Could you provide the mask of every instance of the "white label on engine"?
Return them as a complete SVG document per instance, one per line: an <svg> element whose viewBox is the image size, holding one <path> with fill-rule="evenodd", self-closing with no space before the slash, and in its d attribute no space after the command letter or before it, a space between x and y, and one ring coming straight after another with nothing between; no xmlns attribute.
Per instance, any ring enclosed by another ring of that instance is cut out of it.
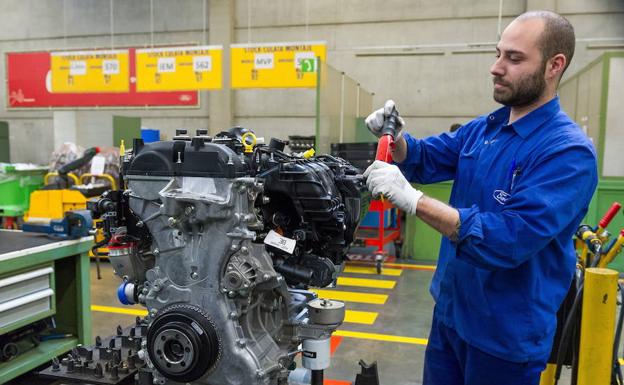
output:
<svg viewBox="0 0 624 385"><path fill-rule="evenodd" d="M287 252L287 253L292 254L294 250L296 245L296 240L285 237L272 230L265 237L264 243L266 244Z"/></svg>

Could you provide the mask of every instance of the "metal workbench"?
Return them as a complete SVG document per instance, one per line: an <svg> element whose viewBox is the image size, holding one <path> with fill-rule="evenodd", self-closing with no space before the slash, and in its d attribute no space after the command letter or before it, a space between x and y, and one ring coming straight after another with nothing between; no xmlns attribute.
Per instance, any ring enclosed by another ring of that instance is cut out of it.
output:
<svg viewBox="0 0 624 385"><path fill-rule="evenodd" d="M21 318L15 322L0 325L0 336L46 317L54 316L57 327L56 332L72 335L65 338L43 341L36 347L21 354L6 362L0 362L0 383L4 383L41 365L55 357L67 352L77 345L91 342L90 285L88 252L93 244L93 238L89 237L73 240L56 240L40 234L8 230L0 230L0 281L27 275L41 270L47 272L51 291L48 309L44 309L34 315ZM3 302L7 298L0 298L0 309Z"/></svg>

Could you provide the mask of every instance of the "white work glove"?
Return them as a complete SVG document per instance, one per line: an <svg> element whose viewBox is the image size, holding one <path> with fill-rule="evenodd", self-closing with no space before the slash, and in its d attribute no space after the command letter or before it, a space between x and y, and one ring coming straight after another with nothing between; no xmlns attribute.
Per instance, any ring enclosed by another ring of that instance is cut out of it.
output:
<svg viewBox="0 0 624 385"><path fill-rule="evenodd" d="M365 120L367 127L372 134L379 138L383 135L381 131L385 120L392 112L396 108L395 104L393 100L387 100L384 106L370 114ZM402 129L405 124L404 120L398 115L398 121L395 134L394 132L394 140L397 141L401 138L402 134Z"/></svg>
<svg viewBox="0 0 624 385"><path fill-rule="evenodd" d="M389 164L382 161L377 160L367 168L363 174L366 179L367 186L374 196L382 195L392 203L396 207L405 212L413 215L416 214L417 204L419 200L424 194L420 191L413 188L396 165Z"/></svg>

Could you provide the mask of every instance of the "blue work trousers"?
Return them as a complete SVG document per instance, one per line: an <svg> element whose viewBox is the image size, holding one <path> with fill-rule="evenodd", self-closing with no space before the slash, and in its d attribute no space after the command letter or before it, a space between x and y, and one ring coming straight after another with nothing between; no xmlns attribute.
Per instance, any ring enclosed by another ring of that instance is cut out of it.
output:
<svg viewBox="0 0 624 385"><path fill-rule="evenodd" d="M423 385L539 385L540 375L547 365L545 361L532 361L521 363L507 361L484 352L468 344L458 336L454 329L448 327L434 317L426 351L423 378Z"/></svg>

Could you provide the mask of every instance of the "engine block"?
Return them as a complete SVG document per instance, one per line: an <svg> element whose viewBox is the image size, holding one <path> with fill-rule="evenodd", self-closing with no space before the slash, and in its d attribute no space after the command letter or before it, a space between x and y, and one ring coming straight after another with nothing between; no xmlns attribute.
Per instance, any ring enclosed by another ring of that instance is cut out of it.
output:
<svg viewBox="0 0 624 385"><path fill-rule="evenodd" d="M125 189L108 192L88 205L96 218L101 218L105 237L97 246L107 245L115 273L123 280L117 292L122 303L139 303L146 307L148 315L142 322L147 328L141 339L137 378L147 378L154 383L189 383L219 385L267 385L288 384L296 354L302 351L304 366L311 371L325 370L329 361L329 338L344 320L344 304L319 298L308 288L327 286L335 282L362 215L366 212L370 198L362 176L347 161L327 155L311 157L284 153L284 142L273 139L269 145L253 145L250 140L255 138L244 130L232 130L212 138L202 135L146 144L136 139L132 151L123 157L122 178Z"/></svg>

